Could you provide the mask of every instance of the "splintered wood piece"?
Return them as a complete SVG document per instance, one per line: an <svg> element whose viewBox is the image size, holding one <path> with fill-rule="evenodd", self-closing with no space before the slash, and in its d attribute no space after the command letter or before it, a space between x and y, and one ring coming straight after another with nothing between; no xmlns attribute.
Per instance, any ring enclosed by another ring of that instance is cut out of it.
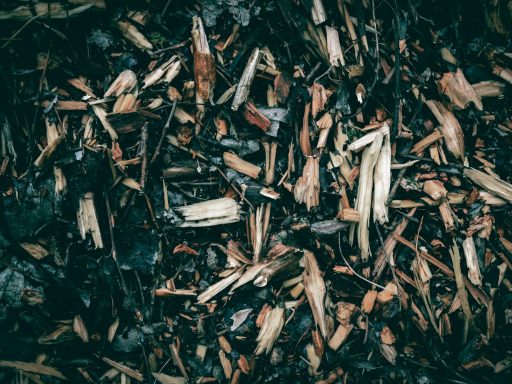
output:
<svg viewBox="0 0 512 384"><path fill-rule="evenodd" d="M363 151L361 162L359 182L355 208L360 213L360 220L359 224L353 224L350 234L350 240L352 243L357 227L358 243L362 260L364 261L368 260L370 254L369 233L369 223L372 201L371 201L374 179L374 168L380 152L384 136L380 130L375 136L370 146Z"/></svg>
<svg viewBox="0 0 512 384"><path fill-rule="evenodd" d="M301 254L292 249L288 253L278 256L277 256L270 262L260 271L255 279L253 284L258 287L264 287L270 282L272 278L280 274L289 271L294 271L297 269ZM267 255L267 259L271 259L270 251Z"/></svg>
<svg viewBox="0 0 512 384"><path fill-rule="evenodd" d="M107 364L111 366L120 372L121 372L134 379L141 382L144 381L143 375L139 371L132 369L125 365L113 360L106 357L102 357L101 360Z"/></svg>
<svg viewBox="0 0 512 384"><path fill-rule="evenodd" d="M502 79L506 81L510 84L512 84L512 71L506 68L504 68L498 65L494 65L493 70L493 74L494 74L502 78Z"/></svg>
<svg viewBox="0 0 512 384"><path fill-rule="evenodd" d="M36 363L19 361L14 361L0 360L0 367L11 368L17 369L25 372L29 372L37 374L55 377L62 380L67 380L67 378L58 370L52 367L45 365Z"/></svg>
<svg viewBox="0 0 512 384"><path fill-rule="evenodd" d="M247 102L244 106L243 114L247 122L259 128L264 132L266 132L270 129L271 125L271 121L258 110L254 104Z"/></svg>
<svg viewBox="0 0 512 384"><path fill-rule="evenodd" d="M254 179L258 179L262 171L261 167L255 165L249 162L242 159L236 155L230 152L224 152L223 157L224 162L226 166L235 170L236 171L246 175Z"/></svg>
<svg viewBox="0 0 512 384"><path fill-rule="evenodd" d="M151 372L153 373L151 373L155 380L159 382L161 384L185 384L187 380L183 377L176 377L161 373Z"/></svg>
<svg viewBox="0 0 512 384"><path fill-rule="evenodd" d="M183 216L184 222L178 225L181 227L202 227L236 222L240 220L240 207L234 199L228 198L220 198L186 206L174 208L174 210Z"/></svg>
<svg viewBox="0 0 512 384"><path fill-rule="evenodd" d="M337 29L326 25L326 32L327 44L329 55L329 60L331 64L336 67L345 66L345 61L343 55L342 49L340 44L339 35Z"/></svg>
<svg viewBox="0 0 512 384"><path fill-rule="evenodd" d="M331 339L330 339L328 344L331 349L335 351L337 351L340 347L347 339L349 335L354 327L354 325L350 324L348 325L339 325Z"/></svg>
<svg viewBox="0 0 512 384"><path fill-rule="evenodd" d="M242 273L242 269L239 269L227 277L214 284L209 287L201 294L197 298L197 303L204 304L210 300L222 291L231 285L241 277Z"/></svg>
<svg viewBox="0 0 512 384"><path fill-rule="evenodd" d="M337 303L337 308L336 317L337 319L342 325L347 326L351 323L351 319L354 313L357 309L357 307L355 304L347 302L341 302Z"/></svg>
<svg viewBox="0 0 512 384"><path fill-rule="evenodd" d="M450 207L446 198L447 196L447 191L444 186L442 182L437 180L429 180L424 183L424 192L431 196L435 201L442 201L439 206L439 210L444 223L447 230L450 231L453 229L455 224L453 215Z"/></svg>
<svg viewBox="0 0 512 384"><path fill-rule="evenodd" d="M321 354L320 356L316 353L315 348L313 344L309 343L306 347L306 351L307 359L309 363L308 368L308 372L310 376L314 376L318 374L318 372L317 371L320 365L321 361Z"/></svg>
<svg viewBox="0 0 512 384"><path fill-rule="evenodd" d="M463 243L463 250L465 257L468 270L468 278L474 285L478 286L482 286L482 278L481 276L477 253L473 238L472 236L468 236Z"/></svg>
<svg viewBox="0 0 512 384"><path fill-rule="evenodd" d="M266 157L265 166L265 183L270 186L274 181L275 165L278 143L274 141L270 142L263 142L262 144L265 150L265 159Z"/></svg>
<svg viewBox="0 0 512 384"><path fill-rule="evenodd" d="M220 362L223 369L224 374L226 378L227 379L231 379L231 377L233 372L231 363L226 354L222 349L218 353Z"/></svg>
<svg viewBox="0 0 512 384"><path fill-rule="evenodd" d="M377 301L382 304L384 304L390 301L395 297L398 295L398 289L395 283L389 282L385 287L386 289L379 292L378 291L377 297Z"/></svg>
<svg viewBox="0 0 512 384"><path fill-rule="evenodd" d="M463 159L465 153L464 140L464 135L461 126L451 110L447 109L441 102L434 100L426 100L425 102L440 124L444 142L447 148L456 159Z"/></svg>
<svg viewBox="0 0 512 384"><path fill-rule="evenodd" d="M49 255L49 254L48 250L47 250L39 244L27 243L28 242L23 242L18 245L22 248L33 257L38 260L41 260Z"/></svg>
<svg viewBox="0 0 512 384"><path fill-rule="evenodd" d="M110 86L106 92L105 91L104 97L108 97L114 95L117 97L124 93L130 93L137 85L137 79L136 75L133 71L129 70L123 70L118 76Z"/></svg>
<svg viewBox="0 0 512 384"><path fill-rule="evenodd" d="M393 345L381 344L380 345L380 351L384 358L390 363L394 365L395 365L396 362L396 358L398 354L395 347Z"/></svg>
<svg viewBox="0 0 512 384"><path fill-rule="evenodd" d="M388 222L388 211L387 202L391 185L391 144L390 139L389 128L386 124L383 128L385 129L385 134L382 145L374 169L374 176L373 174L374 181L373 204L373 222L377 221L381 224Z"/></svg>
<svg viewBox="0 0 512 384"><path fill-rule="evenodd" d="M465 168L462 174L476 184L485 189L489 192L499 197L508 201L508 202L512 202L512 185L498 178L472 168Z"/></svg>
<svg viewBox="0 0 512 384"><path fill-rule="evenodd" d="M272 349L275 342L278 338L284 325L284 308L280 307L277 307L266 313L266 315L262 326L256 339L258 344L255 350L255 355L260 355L264 353L269 354Z"/></svg>
<svg viewBox="0 0 512 384"><path fill-rule="evenodd" d="M261 59L263 54L257 46L252 52L247 63L239 82L234 96L231 108L233 111L237 111L241 104L245 102L249 94L251 86L255 76L257 70L257 66Z"/></svg>
<svg viewBox="0 0 512 384"><path fill-rule="evenodd" d="M315 118L318 112L324 110L326 104L328 99L327 91L325 89L322 85L315 82L312 86L310 90L311 95L312 99L312 110L311 108L312 117Z"/></svg>
<svg viewBox="0 0 512 384"><path fill-rule="evenodd" d="M181 62L178 56L174 55L168 60L162 64L157 68L146 75L143 80L143 84L142 89L145 89L155 84L158 84L163 82L170 83L179 73L181 66Z"/></svg>
<svg viewBox="0 0 512 384"><path fill-rule="evenodd" d="M34 166L38 168L42 168L46 163L49 158L53 155L59 146L63 141L65 137L65 135L61 135L47 145L34 162Z"/></svg>
<svg viewBox="0 0 512 384"><path fill-rule="evenodd" d="M452 104L453 105L460 109L464 109L472 103L479 110L483 110L483 106L480 97L475 92L474 88L469 84L460 68L459 68L454 72L446 72L438 82L438 88L440 93L448 97Z"/></svg>
<svg viewBox="0 0 512 384"><path fill-rule="evenodd" d="M149 40L138 30L136 26L127 21L118 21L117 25L122 34L124 38L128 40L141 50L150 52L153 48L153 46Z"/></svg>
<svg viewBox="0 0 512 384"><path fill-rule="evenodd" d="M364 313L368 314L372 312L377 296L378 292L374 290L368 290L364 297L363 298L361 305L361 309Z"/></svg>
<svg viewBox="0 0 512 384"><path fill-rule="evenodd" d="M78 226L82 239L85 240L87 234L90 234L95 245L95 248L103 248L103 243L102 238L95 207L94 202L94 194L91 192L87 192L80 198L79 203L79 207L77 213L77 218Z"/></svg>
<svg viewBox="0 0 512 384"><path fill-rule="evenodd" d="M216 72L214 58L210 51L207 38L201 18L195 15L193 18L192 34L192 38L194 50L194 69L196 92L203 100L209 100L213 93L216 77Z"/></svg>
<svg viewBox="0 0 512 384"><path fill-rule="evenodd" d="M309 157L306 162L303 168L303 175L297 180L293 191L295 199L298 203L305 203L308 211L313 207L319 206L320 181L319 178L319 158Z"/></svg>
<svg viewBox="0 0 512 384"><path fill-rule="evenodd" d="M87 328L80 315L76 315L73 320L73 329L76 334L81 338L84 343L87 343L89 340L89 336Z"/></svg>
<svg viewBox="0 0 512 384"><path fill-rule="evenodd" d="M375 263L374 275L379 277L388 261L393 267L395 263L393 256L394 249L397 245L397 241L393 235L401 235L405 230L410 220L408 219L416 213L417 208L412 208L396 227L394 231L390 234L379 251L377 259Z"/></svg>
<svg viewBox="0 0 512 384"><path fill-rule="evenodd" d="M311 13L313 21L315 25L318 25L325 22L327 18L325 9L322 0L312 0L311 5Z"/></svg>
<svg viewBox="0 0 512 384"><path fill-rule="evenodd" d="M432 144L441 139L443 136L440 130L439 129L435 129L432 133L425 137L414 145L410 152L415 154L419 154L421 153L428 147Z"/></svg>
<svg viewBox="0 0 512 384"><path fill-rule="evenodd" d="M302 127L300 133L300 147L303 155L307 156L311 156L312 152L311 149L311 145L309 133L309 117L311 108L311 104L307 102L304 109L303 122Z"/></svg>
<svg viewBox="0 0 512 384"><path fill-rule="evenodd" d="M360 217L359 212L354 209L350 208L344 208L337 214L337 219L341 220L341 221L353 223L357 223L360 221Z"/></svg>
<svg viewBox="0 0 512 384"><path fill-rule="evenodd" d="M476 95L481 98L502 97L505 91L506 87L504 83L498 81L494 81L483 81L472 85Z"/></svg>
<svg viewBox="0 0 512 384"><path fill-rule="evenodd" d="M326 290L325 283L320 270L316 259L313 253L309 251L304 251L304 265L305 267L303 275L303 280L305 288L305 292L312 311L315 322L319 328L324 339L328 338L328 333L325 310L325 304L324 302L326 294Z"/></svg>
<svg viewBox="0 0 512 384"><path fill-rule="evenodd" d="M93 92L91 88L86 85L84 81L83 81L79 78L72 78L67 80L69 84L85 93L87 95L91 97L96 98L96 96Z"/></svg>
<svg viewBox="0 0 512 384"><path fill-rule="evenodd" d="M458 246L455 239L453 239L452 244L450 248L450 254L452 262L453 267L453 271L457 288L457 293L459 298L466 322L463 334L464 334L464 344L466 341L469 326L473 321L473 316L469 302L465 285L464 278L462 274L461 266L460 261L461 258Z"/></svg>
<svg viewBox="0 0 512 384"><path fill-rule="evenodd" d="M118 137L118 135L114 128L112 126L107 119L107 114L105 109L102 105L98 104L93 104L92 107L93 111L100 122L104 128L108 133L110 136L112 141L116 141Z"/></svg>
<svg viewBox="0 0 512 384"><path fill-rule="evenodd" d="M264 235L265 237L264 228L264 204L262 204L255 210L257 212L251 211L249 220L250 224L250 235L253 251L253 258L252 262L256 264L259 260L260 255L263 245Z"/></svg>
<svg viewBox="0 0 512 384"><path fill-rule="evenodd" d="M179 355L179 351L177 346L174 342L169 345L171 352L171 357L175 366L177 366L179 370L185 379L188 381L189 378L181 357Z"/></svg>

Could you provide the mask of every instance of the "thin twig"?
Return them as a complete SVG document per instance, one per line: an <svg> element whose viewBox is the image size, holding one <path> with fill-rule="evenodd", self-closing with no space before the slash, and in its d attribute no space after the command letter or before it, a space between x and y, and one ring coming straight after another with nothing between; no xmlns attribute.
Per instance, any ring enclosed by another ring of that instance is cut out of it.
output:
<svg viewBox="0 0 512 384"><path fill-rule="evenodd" d="M342 258L346 265L351 271L356 276L362 280L372 285L385 291L389 289L383 286L369 280L357 273L351 266L344 256L342 251L341 242L341 236L338 232L338 248L340 255Z"/></svg>
<svg viewBox="0 0 512 384"><path fill-rule="evenodd" d="M160 152L164 140L168 130L169 130L171 122L175 112L178 100L176 98L173 102L171 111L164 127L158 144L152 157L150 164L152 164L157 158Z"/></svg>

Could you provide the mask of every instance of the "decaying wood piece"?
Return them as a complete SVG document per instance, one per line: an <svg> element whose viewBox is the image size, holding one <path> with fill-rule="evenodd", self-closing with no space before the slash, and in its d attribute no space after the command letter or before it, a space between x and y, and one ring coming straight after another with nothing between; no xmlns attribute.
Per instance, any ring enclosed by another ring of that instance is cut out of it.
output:
<svg viewBox="0 0 512 384"><path fill-rule="evenodd" d="M443 139L447 148L456 159L463 159L465 153L464 140L464 135L459 123L452 111L446 108L441 102L434 100L426 100L425 102L438 121L441 125L441 131L443 135Z"/></svg>
<svg viewBox="0 0 512 384"><path fill-rule="evenodd" d="M230 286L239 279L242 274L242 270L240 269L232 273L232 274L216 283L207 288L204 292L197 297L197 303L203 304L209 301L219 293Z"/></svg>
<svg viewBox="0 0 512 384"><path fill-rule="evenodd" d="M490 175L481 171L471 168L465 168L463 172L464 176L466 177L476 184L485 189L489 192L509 202L512 202L512 185L496 177Z"/></svg>
<svg viewBox="0 0 512 384"><path fill-rule="evenodd" d="M305 267L303 275L303 279L306 295L312 311L315 322L319 328L324 340L328 337L325 309L325 298L326 292L325 283L318 265L315 255L309 251L304 251L304 265Z"/></svg>
<svg viewBox="0 0 512 384"><path fill-rule="evenodd" d="M308 157L307 161L303 168L303 173L296 183L293 191L295 199L298 203L305 203L308 210L319 205L320 182L319 181L319 158L312 157Z"/></svg>
<svg viewBox="0 0 512 384"><path fill-rule="evenodd" d="M194 69L196 92L203 100L209 100L213 95L213 91L215 86L216 74L214 58L210 51L207 38L201 18L195 15L193 18L192 34L192 38L194 50Z"/></svg>
<svg viewBox="0 0 512 384"><path fill-rule="evenodd" d="M384 133L380 131L374 136L372 144L363 151L361 162L359 182L355 208L360 213L360 219L359 224L354 224L351 229L350 240L352 243L357 226L358 243L362 260L366 261L370 255L369 232L369 222L372 203L372 193L374 182L374 169L383 143Z"/></svg>
<svg viewBox="0 0 512 384"><path fill-rule="evenodd" d="M103 243L94 202L94 194L91 192L87 192L80 198L79 203L79 207L77 212L78 224L79 229L82 239L86 240L86 235L90 234L94 243L95 248L103 248Z"/></svg>
<svg viewBox="0 0 512 384"><path fill-rule="evenodd" d="M467 268L468 268L468 278L474 285L478 286L482 286L482 280L477 253L473 238L472 236L467 236L463 243L463 252L465 256Z"/></svg>
<svg viewBox="0 0 512 384"><path fill-rule="evenodd" d="M266 313L264 321L256 340L258 344L255 350L255 355L260 355L264 353L269 354L272 349L275 342L278 338L284 325L284 308L280 307L277 307Z"/></svg>
<svg viewBox="0 0 512 384"><path fill-rule="evenodd" d="M295 252L295 248L288 248L283 254L273 260L262 268L258 273L254 280L253 284L258 287L262 287L267 286L270 281L277 275L289 273L294 272L298 270L299 262L301 256L299 252ZM271 257L268 254L267 257Z"/></svg>
<svg viewBox="0 0 512 384"><path fill-rule="evenodd" d="M263 55L259 48L257 46L252 52L247 63L243 73L238 84L233 100L231 108L233 111L237 111L241 104L245 102L249 94L251 86L255 76L257 70L257 66L259 63Z"/></svg>
<svg viewBox="0 0 512 384"><path fill-rule="evenodd" d="M240 207L234 199L228 198L220 198L186 206L174 208L174 210L182 216L184 221L177 225L181 227L203 227L238 222L240 219Z"/></svg>
<svg viewBox="0 0 512 384"><path fill-rule="evenodd" d="M326 25L326 32L327 44L329 55L329 60L331 64L336 67L345 66L345 61L339 39L339 35L337 29Z"/></svg>
<svg viewBox="0 0 512 384"><path fill-rule="evenodd" d="M391 185L391 144L390 139L389 128L386 124L383 128L384 138L374 169L374 176L373 174L374 181L373 204L373 221L377 221L382 225L388 221L388 211L387 202Z"/></svg>
<svg viewBox="0 0 512 384"><path fill-rule="evenodd" d="M475 91L467 81L461 69L459 68L454 72L446 72L438 82L439 93L446 95L453 105L460 109L464 109L472 103L478 110L482 110L483 106L480 97L475 92Z"/></svg>
<svg viewBox="0 0 512 384"><path fill-rule="evenodd" d="M245 103L243 114L246 120L251 124L259 128L264 132L266 132L270 129L271 125L271 121L257 109L255 105L249 102Z"/></svg>
<svg viewBox="0 0 512 384"><path fill-rule="evenodd" d="M224 162L226 166L235 170L236 171L246 175L254 179L258 179L262 171L261 167L255 165L249 162L242 159L236 155L230 152L224 152L223 157Z"/></svg>

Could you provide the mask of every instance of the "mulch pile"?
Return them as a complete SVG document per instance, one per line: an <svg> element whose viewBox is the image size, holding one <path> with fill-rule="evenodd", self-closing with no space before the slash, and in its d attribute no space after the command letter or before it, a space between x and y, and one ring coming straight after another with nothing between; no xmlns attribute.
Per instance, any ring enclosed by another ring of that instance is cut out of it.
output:
<svg viewBox="0 0 512 384"><path fill-rule="evenodd" d="M509 383L512 376L512 219L512 128L510 94L512 81L511 0L307 0L97 1L70 0L61 2L0 1L0 382L20 383L266 383Z"/></svg>

